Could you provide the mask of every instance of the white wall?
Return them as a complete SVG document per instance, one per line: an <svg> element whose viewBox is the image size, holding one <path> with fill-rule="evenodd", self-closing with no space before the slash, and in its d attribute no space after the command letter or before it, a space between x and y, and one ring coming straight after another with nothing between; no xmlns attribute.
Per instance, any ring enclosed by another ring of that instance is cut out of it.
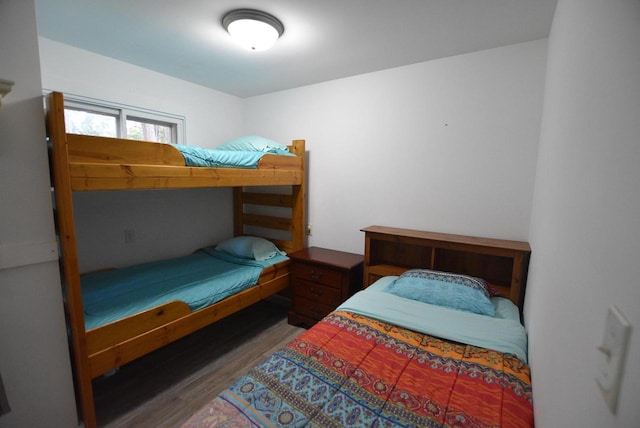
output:
<svg viewBox="0 0 640 428"><path fill-rule="evenodd" d="M529 240L533 248L526 304L526 321L529 332L537 426L633 427L640 418L637 398L640 393L640 352L637 331L633 332L617 417L609 413L594 382L606 312L609 305L617 304L637 329L640 319L639 254L640 183L640 102L640 4L634 0L560 0L548 45L547 81L545 86L546 41L527 43L409 66L242 100L46 40L40 39L44 87L186 115L189 143L206 145L207 137L217 141L242 133L257 133L279 140L306 139L309 152L309 220L315 228L309 244L362 252L361 228L373 223ZM14 412L0 418L0 426L40 425L32 406L61 421L57 426L70 426L68 359L61 347L61 316L55 264L0 271L0 367ZM0 77L19 80L0 115L2 219L0 223L1 243L51 239L51 224L44 188L45 153L29 143L42 138L44 130L31 124L38 122L36 60L33 54L33 3L3 2L0 20L0 52L21 60L0 62ZM179 252L199 243L200 229L211 223L206 239L228 232L231 220L229 194L196 190L187 192L125 192L103 195L82 194L78 202L83 249L125 254L124 259L108 260L117 265L167 249L153 238L160 229ZM187 229L171 230L169 220L190 214L184 199L201 199L194 218L187 217ZM141 241L132 247L121 244L123 227L135 228ZM18 198L7 189L15 185L38 197ZM23 309L26 301L44 316L33 319ZM114 218L110 225L92 231L91 217L99 224ZM16 159L26 154L32 167L23 169ZM100 260L85 260L86 268L98 267ZM543 93L545 98L538 158L538 149ZM142 207L132 199L146 199Z"/></svg>
<svg viewBox="0 0 640 428"><path fill-rule="evenodd" d="M232 202L230 189L194 189L185 191L144 191L84 193L74 195L81 272L107 267L119 267L151 260L186 254L200 247L214 244L232 235ZM43 86L47 89L184 116L186 120L186 143L206 147L214 147L225 140L242 134L243 106L241 99L129 64L40 37L40 46ZM124 244L124 229L135 230L136 243Z"/></svg>
<svg viewBox="0 0 640 428"><path fill-rule="evenodd" d="M308 218L314 229L309 244L363 253L363 238L360 229L373 223L515 239L527 239L542 100L546 47L545 40L511 46L388 70L243 100L40 37L44 88L184 115L187 119L188 143L207 146L241 134L254 133L285 142L298 138L306 138L309 157ZM182 192L121 192L104 195L85 194L75 197L82 271L109 266L120 266L184 253L227 237L231 228L231 199L227 189ZM136 244L124 244L124 229L136 230ZM169 227L178 218L186 218L179 227ZM187 198L197 204L187 210Z"/></svg>
<svg viewBox="0 0 640 428"><path fill-rule="evenodd" d="M41 39L44 87L187 115L189 141L208 135L223 139L241 132L262 134L278 140L307 139L310 161L309 218L315 229L309 243L362 253L361 227L376 223L529 240L534 248L527 295L526 321L529 329L537 427L577 426L636 426L640 418L637 332L633 332L618 416L610 415L593 381L607 306L617 304L637 328L640 315L637 256L639 244L639 147L640 6L636 0L560 0L549 42L548 78L543 92L547 47L545 40L454 57L253 98L243 101ZM168 219L186 212L180 196L163 197L149 196L148 211L137 214L134 226L142 237L154 232ZM83 194L78 205L92 217L106 208L132 210L129 199L139 193L123 195L121 205ZM132 219L129 211L109 231L102 230L84 247L126 249L119 241L107 241ZM23 343L8 340L2 327L0 368L7 383L5 347ZM212 205L214 230L231 219L217 219L217 213L231 210ZM0 291L4 304L8 291L24 293L24 288L7 287L3 276ZM147 230L143 224L155 211L168 211ZM538 165L536 159L543 93L545 97ZM7 110L0 111L0 133L5 142ZM26 29L1 29L13 42ZM191 230L183 236L171 237L181 247L190 239ZM17 23L4 2L1 16ZM227 195L214 195L217 202L226 205ZM41 318L50 321L60 317L56 314ZM1 74L9 64L0 63ZM4 218L2 233L8 233Z"/></svg>
<svg viewBox="0 0 640 428"><path fill-rule="evenodd" d="M0 370L11 411L0 417L0 427L32 427L45 426L70 427L78 425L67 342L59 274L56 253L47 158L35 10L33 0L0 0L0 78L16 81L13 90L5 99L0 114Z"/></svg>
<svg viewBox="0 0 640 428"><path fill-rule="evenodd" d="M308 218L314 228L309 244L362 253L364 240L361 228L374 224L525 240L528 236L541 112L546 55L546 39L378 72L246 99L246 132L267 135L280 140L306 138L309 155Z"/></svg>
<svg viewBox="0 0 640 428"><path fill-rule="evenodd" d="M242 99L130 64L57 42L40 36L39 40L43 87L47 89L170 113L185 116L186 120L187 144L209 147L214 147L226 139L237 137L242 128Z"/></svg>
<svg viewBox="0 0 640 428"><path fill-rule="evenodd" d="M547 80L530 241L533 249L526 300L526 323L529 333L536 427L640 427L640 344L638 328L640 324L640 191L640 3L636 0L559 0L550 36ZM625 313L633 327L617 417L609 412L594 380L601 355L596 348L602 341L607 307L615 304Z"/></svg>

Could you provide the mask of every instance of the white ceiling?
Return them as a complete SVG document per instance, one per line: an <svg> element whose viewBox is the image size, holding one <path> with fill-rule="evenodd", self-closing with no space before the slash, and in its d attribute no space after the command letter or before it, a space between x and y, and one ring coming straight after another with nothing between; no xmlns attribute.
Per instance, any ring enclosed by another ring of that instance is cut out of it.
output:
<svg viewBox="0 0 640 428"><path fill-rule="evenodd" d="M236 0L36 0L39 34L47 38L241 97L248 97L345 77L486 49L544 38L548 36L557 0L248 0L240 2ZM254 8L273 14L283 22L286 30L275 47L266 52L248 52L236 46L220 24L223 14L235 8Z"/></svg>

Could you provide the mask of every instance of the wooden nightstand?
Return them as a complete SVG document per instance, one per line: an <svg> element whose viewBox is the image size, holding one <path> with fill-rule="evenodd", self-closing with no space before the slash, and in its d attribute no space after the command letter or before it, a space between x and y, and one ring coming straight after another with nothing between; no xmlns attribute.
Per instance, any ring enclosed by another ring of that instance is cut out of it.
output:
<svg viewBox="0 0 640 428"><path fill-rule="evenodd" d="M310 327L332 311L355 292L362 289L364 256L355 254L315 247L310 247L288 255L291 259L292 285L292 309L288 315L288 324Z"/></svg>

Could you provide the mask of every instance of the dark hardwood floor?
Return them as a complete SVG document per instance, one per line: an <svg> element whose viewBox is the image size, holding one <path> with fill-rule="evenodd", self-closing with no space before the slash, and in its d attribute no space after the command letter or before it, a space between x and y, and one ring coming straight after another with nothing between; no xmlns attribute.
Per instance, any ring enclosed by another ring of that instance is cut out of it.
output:
<svg viewBox="0 0 640 428"><path fill-rule="evenodd" d="M233 381L276 349L284 345L304 330L288 325L286 316L291 301L278 297L272 297L120 368L114 375L94 379L94 396L99 427L177 427Z"/></svg>

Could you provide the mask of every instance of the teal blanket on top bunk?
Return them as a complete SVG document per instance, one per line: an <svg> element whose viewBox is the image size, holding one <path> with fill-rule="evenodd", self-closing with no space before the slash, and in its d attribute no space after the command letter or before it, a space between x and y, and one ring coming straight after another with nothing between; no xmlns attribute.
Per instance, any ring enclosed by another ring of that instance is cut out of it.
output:
<svg viewBox="0 0 640 428"><path fill-rule="evenodd" d="M256 284L263 268L288 258L284 256L277 256L266 261L258 261L235 257L209 247L188 256L153 262L112 270L89 274L82 277L82 295L86 329L89 330L171 301L178 300L185 302L193 310L201 309L250 287Z"/></svg>
<svg viewBox="0 0 640 428"><path fill-rule="evenodd" d="M175 145L178 149L184 158L186 166L210 167L247 168L257 168L258 163L263 156L268 153L289 156L295 156L291 153L282 151L275 151L273 150L269 152L237 150L226 150L208 149L191 146L179 145Z"/></svg>

